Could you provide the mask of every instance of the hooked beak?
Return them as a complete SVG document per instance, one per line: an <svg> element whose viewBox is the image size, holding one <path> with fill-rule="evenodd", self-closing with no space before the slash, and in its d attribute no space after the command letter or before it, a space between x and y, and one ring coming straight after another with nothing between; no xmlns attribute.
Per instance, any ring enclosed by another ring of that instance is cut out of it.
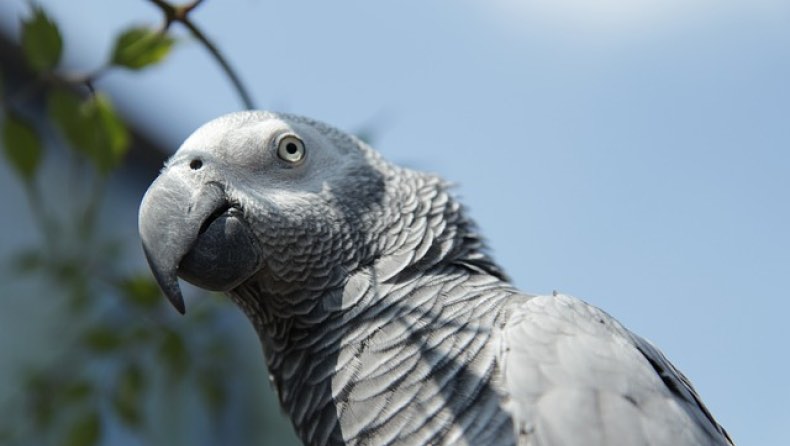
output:
<svg viewBox="0 0 790 446"><path fill-rule="evenodd" d="M144 253L155 278L166 297L181 314L185 314L185 305L178 281L178 276L200 287L215 291L227 291L236 287L256 272L262 263L261 252L254 234L243 218L241 210L229 203L223 187L217 182L198 184L172 170L165 170L150 186L142 201L139 214L139 227Z"/></svg>

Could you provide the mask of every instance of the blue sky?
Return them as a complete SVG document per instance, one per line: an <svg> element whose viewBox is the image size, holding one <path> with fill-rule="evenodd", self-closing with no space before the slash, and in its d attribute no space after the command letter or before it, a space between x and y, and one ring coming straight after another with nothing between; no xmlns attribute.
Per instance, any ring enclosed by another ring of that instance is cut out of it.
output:
<svg viewBox="0 0 790 446"><path fill-rule="evenodd" d="M392 160L439 173L458 184L458 191L489 240L495 255L523 290L534 293L565 292L595 303L656 344L691 378L714 414L740 444L787 445L786 425L790 420L789 350L790 204L790 3L778 0L543 0L334 2L229 0L204 2L194 19L218 42L252 90L260 107L312 116L351 131L369 125L377 130L376 147ZM185 39L165 64L138 75L114 71L103 82L128 114L174 148L202 122L242 107L225 79L196 42ZM76 68L100 65L115 32L126 24L158 24L157 11L144 0L41 1L58 18L67 37L67 66ZM26 2L15 0L0 5L0 27L13 30Z"/></svg>

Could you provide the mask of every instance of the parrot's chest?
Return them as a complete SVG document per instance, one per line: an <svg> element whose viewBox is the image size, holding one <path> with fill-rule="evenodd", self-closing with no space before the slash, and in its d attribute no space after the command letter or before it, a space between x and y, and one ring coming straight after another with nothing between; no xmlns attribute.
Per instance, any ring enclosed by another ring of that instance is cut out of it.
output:
<svg viewBox="0 0 790 446"><path fill-rule="evenodd" d="M356 351L341 354L331 385L339 425L344 440L352 444L402 444L406 445L435 444L514 444L512 424L509 415L503 408L505 403L501 393L497 391L500 374L495 350L484 342L485 337L472 330L467 334L453 330L438 329L413 333L401 342L376 342L375 336L359 344Z"/></svg>
<svg viewBox="0 0 790 446"><path fill-rule="evenodd" d="M475 287L463 284L463 276L446 275L432 278L429 284L412 283L400 288L390 285L367 288L367 293L378 293L376 306L360 307L322 319L319 324L311 326L291 321L281 327L267 326L274 338L264 342L270 368L283 406L303 441L308 444L395 444L412 445L435 444L514 444L512 419L505 409L500 363L501 309L508 296L503 292L483 292ZM373 301L373 296L364 295L359 302ZM277 332L288 336L276 338Z"/></svg>

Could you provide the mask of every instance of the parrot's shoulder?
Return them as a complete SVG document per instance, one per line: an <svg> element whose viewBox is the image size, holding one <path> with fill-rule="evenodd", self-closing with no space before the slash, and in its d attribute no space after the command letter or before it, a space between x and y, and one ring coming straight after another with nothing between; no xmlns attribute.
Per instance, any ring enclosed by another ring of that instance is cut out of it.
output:
<svg viewBox="0 0 790 446"><path fill-rule="evenodd" d="M628 330L609 314L577 298L561 295L514 298L500 336L500 351L506 407L512 414L521 444L657 444L731 444L726 433L711 416L687 378L680 373L656 347Z"/></svg>

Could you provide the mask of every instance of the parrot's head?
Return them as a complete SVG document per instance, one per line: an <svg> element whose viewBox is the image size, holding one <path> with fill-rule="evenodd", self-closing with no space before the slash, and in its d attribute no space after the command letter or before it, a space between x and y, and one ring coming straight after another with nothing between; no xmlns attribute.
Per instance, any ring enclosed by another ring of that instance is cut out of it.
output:
<svg viewBox="0 0 790 446"><path fill-rule="evenodd" d="M144 196L139 213L139 228L146 257L157 281L167 297L180 312L186 311L177 277L209 290L229 291L249 281L263 282L271 286L321 287L365 261L381 248L375 232L386 224L387 179L390 166L359 140L323 124L301 117L264 112L239 112L216 119L204 125L191 135L168 162Z"/></svg>

